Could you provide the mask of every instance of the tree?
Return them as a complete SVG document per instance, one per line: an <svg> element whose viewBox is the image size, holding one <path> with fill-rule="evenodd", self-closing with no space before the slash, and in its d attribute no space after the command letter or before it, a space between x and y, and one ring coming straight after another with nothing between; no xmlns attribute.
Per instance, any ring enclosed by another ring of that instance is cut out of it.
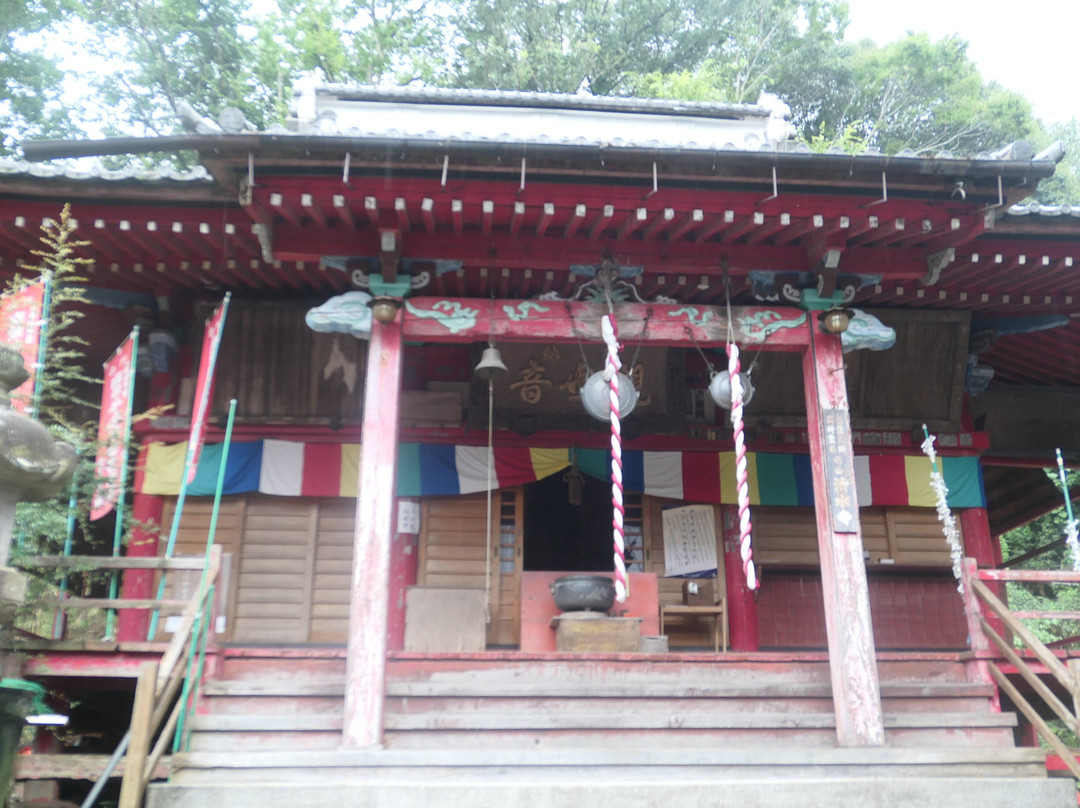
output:
<svg viewBox="0 0 1080 808"><path fill-rule="evenodd" d="M833 97L821 105L817 120L803 120L804 126L824 125L828 131L842 133L852 124L861 131L869 143L890 155L905 149L928 153L948 151L961 155L993 150L1038 132L1029 104L1021 95L984 80L967 54L967 42L954 35L933 43L926 34L909 34L901 40L880 47L866 40L854 47L847 60L848 69L837 73L839 83L833 89Z"/></svg>
<svg viewBox="0 0 1080 808"><path fill-rule="evenodd" d="M1062 142L1065 148L1065 157L1058 165L1052 178L1040 182L1033 199L1045 205L1065 205L1080 206L1080 120L1074 118L1066 123L1053 124L1046 130L1045 135L1037 140L1037 146L1043 148L1058 140Z"/></svg>
<svg viewBox="0 0 1080 808"><path fill-rule="evenodd" d="M64 14L58 0L29 0L25 2L5 2L0 20L0 156L12 153L17 143L31 137L64 137L75 132L69 113L60 97L62 74L54 60L42 53L43 38Z"/></svg>
<svg viewBox="0 0 1080 808"><path fill-rule="evenodd" d="M168 134L177 127L179 103L186 101L214 117L225 106L237 106L257 124L265 124L269 98L250 82L250 49L241 28L250 24L245 4L236 0L86 0L79 10L82 17L93 29L96 35L84 46L107 70L94 80L95 88L112 114L106 124L111 133ZM116 53L124 54L123 60L116 60Z"/></svg>

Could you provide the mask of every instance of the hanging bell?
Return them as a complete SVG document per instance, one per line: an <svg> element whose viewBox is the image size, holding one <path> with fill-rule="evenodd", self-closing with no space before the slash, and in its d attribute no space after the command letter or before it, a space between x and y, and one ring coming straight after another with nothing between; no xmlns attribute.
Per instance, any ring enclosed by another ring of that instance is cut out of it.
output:
<svg viewBox="0 0 1080 808"><path fill-rule="evenodd" d="M603 371L598 371L589 376L581 390L581 400L588 414L597 419L606 422L610 420L610 399L608 382L604 377ZM619 412L620 418L625 418L630 415L636 406L640 394L635 388L631 379L623 373L618 373L619 401Z"/></svg>
<svg viewBox="0 0 1080 808"><path fill-rule="evenodd" d="M732 395L729 371L725 370L718 372L713 372L709 386L709 393L716 404L726 410L730 410L732 406ZM749 376L745 373L740 373L739 377L743 388L743 406L748 405L754 394L754 389Z"/></svg>
<svg viewBox="0 0 1080 808"><path fill-rule="evenodd" d="M493 379L506 374L508 370L501 358L500 350L491 345L483 350L481 359L474 369L474 373L479 377L483 379Z"/></svg>

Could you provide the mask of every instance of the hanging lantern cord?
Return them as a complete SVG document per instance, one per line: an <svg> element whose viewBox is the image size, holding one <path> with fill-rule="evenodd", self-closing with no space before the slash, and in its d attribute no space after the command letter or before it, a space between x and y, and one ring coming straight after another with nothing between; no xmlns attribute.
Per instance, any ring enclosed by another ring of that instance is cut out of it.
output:
<svg viewBox="0 0 1080 808"><path fill-rule="evenodd" d="M732 401L730 417L733 429L735 455L739 525L739 547L747 588L755 591L759 586L751 543L752 526L750 514L749 489L743 414L744 406L744 392L740 372L741 368L739 348L735 341L730 296L730 285L725 266L724 273L724 285L726 305L728 341L727 345L728 367Z"/></svg>

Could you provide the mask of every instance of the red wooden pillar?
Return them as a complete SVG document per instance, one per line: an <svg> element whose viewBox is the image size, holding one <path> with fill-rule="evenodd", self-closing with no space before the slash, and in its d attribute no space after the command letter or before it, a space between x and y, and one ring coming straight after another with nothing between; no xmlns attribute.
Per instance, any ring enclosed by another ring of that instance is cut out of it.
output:
<svg viewBox="0 0 1080 808"><path fill-rule="evenodd" d="M751 652L759 649L758 605L753 592L746 585L739 548L739 526L737 505L721 505L721 512L727 600L727 618L729 627L730 645L733 651Z"/></svg>
<svg viewBox="0 0 1080 808"><path fill-rule="evenodd" d="M388 324L373 323L366 370L364 409L350 608L343 744L352 747L373 747L381 744L383 729L391 548L393 532L403 340L402 335L402 316L401 312Z"/></svg>
<svg viewBox="0 0 1080 808"><path fill-rule="evenodd" d="M983 508L968 508L960 511L960 520L966 557L974 559L978 568L998 568L1002 561L1000 543L994 539L990 528L987 511ZM985 616L991 627L1001 636L1008 637L1008 631L1001 619L991 613ZM988 586L995 595L1007 603L1007 591L1003 583L988 582Z"/></svg>
<svg viewBox="0 0 1080 808"><path fill-rule="evenodd" d="M850 422L843 358L839 336L821 333L811 316L810 343L804 355L803 368L825 614L838 741L842 747L884 744L883 720L856 490Z"/></svg>
<svg viewBox="0 0 1080 808"><path fill-rule="evenodd" d="M150 612L144 609L129 609L119 611L117 640L122 641L142 642L146 640L149 628ZM124 573L122 580L121 596L126 599L151 599L155 597L154 585L155 573L150 570L132 570ZM150 494L136 493L133 498L132 509L132 518L137 525L161 525L164 501L163 497ZM155 557L158 553L158 533L141 527L134 527L126 552L127 557Z"/></svg>
<svg viewBox="0 0 1080 808"><path fill-rule="evenodd" d="M418 573L418 557L417 550L418 534L398 519L391 547L387 639L387 650L395 651L404 649L405 624L405 606L406 588L416 584ZM414 498L404 498L399 501L398 508L407 507L419 508L418 500ZM403 528L408 528L411 532L406 532Z"/></svg>
<svg viewBox="0 0 1080 808"><path fill-rule="evenodd" d="M997 568L1001 562L1001 553L999 543L995 541L992 535L988 519L986 508L967 508L960 511L960 518L966 557L974 558L981 568Z"/></svg>

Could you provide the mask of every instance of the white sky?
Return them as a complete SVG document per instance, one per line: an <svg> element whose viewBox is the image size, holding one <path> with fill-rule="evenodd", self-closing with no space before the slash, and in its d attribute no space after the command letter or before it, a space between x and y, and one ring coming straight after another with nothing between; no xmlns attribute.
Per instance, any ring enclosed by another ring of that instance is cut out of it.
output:
<svg viewBox="0 0 1080 808"><path fill-rule="evenodd" d="M984 77L1025 95L1033 105L1035 115L1045 122L1063 122L1080 115L1080 65L1075 50L1080 40L1080 0L1023 0L1019 3L999 0L848 0L850 22L846 39L853 41L869 38L881 44L897 40L908 30L925 31L935 41L951 34L958 34L969 43L968 53Z"/></svg>

